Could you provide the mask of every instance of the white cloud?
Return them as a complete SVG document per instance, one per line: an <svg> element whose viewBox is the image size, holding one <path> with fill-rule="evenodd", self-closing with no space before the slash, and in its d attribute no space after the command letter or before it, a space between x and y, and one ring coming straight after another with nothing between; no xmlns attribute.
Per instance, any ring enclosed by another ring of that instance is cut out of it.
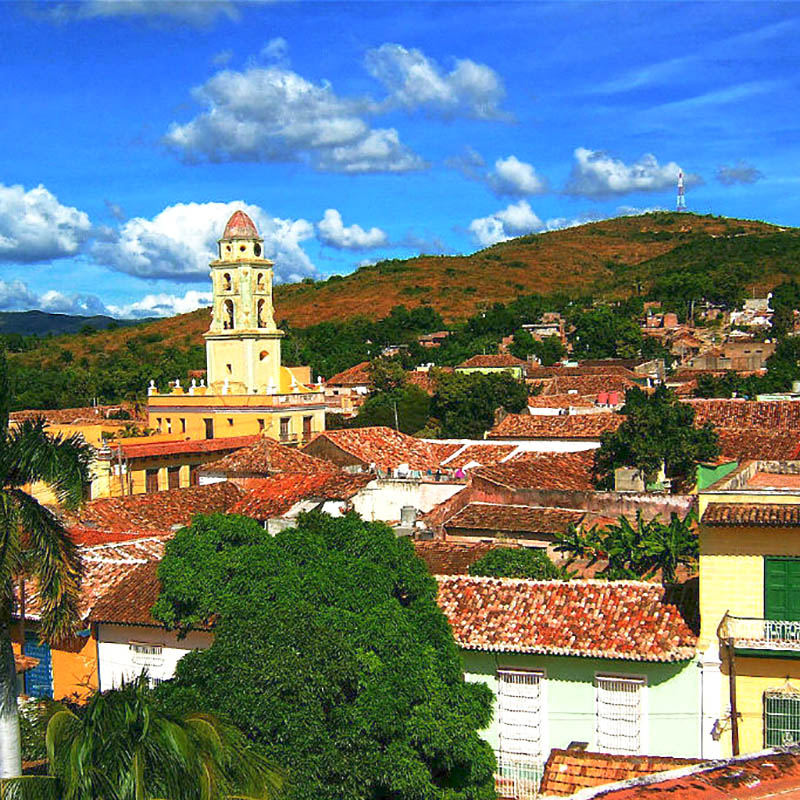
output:
<svg viewBox="0 0 800 800"><path fill-rule="evenodd" d="M486 164L485 160L479 152L470 146L465 146L460 154L445 159L445 166L460 172L467 178L473 180L482 180L483 176L481 170Z"/></svg>
<svg viewBox="0 0 800 800"><path fill-rule="evenodd" d="M274 261L276 278L279 282L297 280L316 273L316 269L301 246L302 242L312 237L314 230L312 223L302 219L296 220L274 218L258 207L239 202L223 203L200 203L170 205L150 220L140 217L129 219L108 239L94 243L92 254L96 261L118 271L144 278L159 278L190 281L208 281L208 263L216 256L216 242L223 232L226 221L235 210L242 209L251 216L264 240L264 256Z"/></svg>
<svg viewBox="0 0 800 800"><path fill-rule="evenodd" d="M217 17L224 17L230 20L238 20L239 14L234 3L229 0L203 0L199 3L192 0L81 0L81 2L63 2L54 4L46 9L49 18L59 21L87 18L136 18L170 18L197 26L206 26L216 21Z"/></svg>
<svg viewBox="0 0 800 800"><path fill-rule="evenodd" d="M269 40L261 49L259 55L262 60L270 62L282 62L288 57L289 47L287 41L282 37L276 37Z"/></svg>
<svg viewBox="0 0 800 800"><path fill-rule="evenodd" d="M722 165L716 170L716 179L725 185L744 184L751 184L764 177L762 172L752 165L745 161L740 159L736 164L730 165L726 164Z"/></svg>
<svg viewBox="0 0 800 800"><path fill-rule="evenodd" d="M646 154L630 165L603 152L580 147L574 151L575 163L565 189L568 194L588 196L605 196L635 192L659 191L675 186L681 167L673 161L661 166L653 154ZM702 182L699 176L685 173L686 186Z"/></svg>
<svg viewBox="0 0 800 800"><path fill-rule="evenodd" d="M172 123L165 137L165 143L186 162L285 162L298 161L310 163L316 169L351 173L368 172L401 172L424 168L424 162L404 145L395 129L372 129L362 117L376 109L374 103L366 98L347 99L337 96L328 83L314 84L292 71L278 66L252 67L241 72L224 69L192 92L196 100L207 109L186 124Z"/></svg>
<svg viewBox="0 0 800 800"><path fill-rule="evenodd" d="M0 311L21 311L35 309L53 313L60 313L74 315L83 315L110 314L109 310L100 299L93 295L79 294L68 295L55 290L49 290L41 294L31 290L22 280L15 279L8 281L0 280Z"/></svg>
<svg viewBox="0 0 800 800"><path fill-rule="evenodd" d="M445 73L436 61L426 56L418 49L407 49L399 44L387 43L368 51L364 59L369 73L383 84L389 94L386 101L386 106L404 108L410 111L421 109L432 115L450 118L460 116L479 119L510 120L511 115L501 110L500 105L505 95L503 81L491 67L466 59L456 60L452 71Z"/></svg>
<svg viewBox="0 0 800 800"><path fill-rule="evenodd" d="M232 59L234 54L232 50L228 49L219 52L212 57L211 62L214 66L222 67L228 64Z"/></svg>
<svg viewBox="0 0 800 800"><path fill-rule="evenodd" d="M188 290L182 297L163 293L147 295L139 301L124 305L110 305L109 310L115 317L124 318L167 317L191 312L198 308L210 306L212 299L211 292L202 292L194 290Z"/></svg>
<svg viewBox="0 0 800 800"><path fill-rule="evenodd" d="M327 209L321 221L317 223L318 238L322 243L338 249L359 250L371 249L387 244L388 238L385 232L376 226L367 230L356 224L349 226L344 226L340 212L335 209Z"/></svg>
<svg viewBox="0 0 800 800"><path fill-rule="evenodd" d="M495 163L494 170L488 173L487 182L494 193L499 196L507 195L520 197L544 193L547 189L547 182L537 174L534 168L531 164L521 161L513 155L503 159L498 159Z"/></svg>
<svg viewBox="0 0 800 800"><path fill-rule="evenodd" d="M20 185L7 186L0 183L0 261L7 261L28 263L75 255L81 248L91 233L91 225L88 215L73 207L62 205L54 195L41 185L27 191Z"/></svg>
<svg viewBox="0 0 800 800"><path fill-rule="evenodd" d="M515 204L510 204L506 208L486 217L473 219L469 226L469 230L476 242L484 248L515 237L544 229L544 223L532 210L527 201L522 200Z"/></svg>

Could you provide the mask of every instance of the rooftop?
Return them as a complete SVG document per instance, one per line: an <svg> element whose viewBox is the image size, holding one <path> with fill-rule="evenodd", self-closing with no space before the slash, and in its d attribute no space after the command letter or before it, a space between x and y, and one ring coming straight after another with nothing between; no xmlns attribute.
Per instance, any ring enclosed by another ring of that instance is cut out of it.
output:
<svg viewBox="0 0 800 800"><path fill-rule="evenodd" d="M800 456L800 430L781 430L750 428L718 427L717 431L722 455L731 459L739 460L762 459L795 460Z"/></svg>
<svg viewBox="0 0 800 800"><path fill-rule="evenodd" d="M665 602L663 587L655 584L629 581L537 581L457 576L440 576L438 601L452 628L457 643L461 648L501 652L516 652L662 662L690 660L695 655L696 638L676 607Z"/></svg>
<svg viewBox="0 0 800 800"><path fill-rule="evenodd" d="M534 488L579 491L589 491L594 489L592 479L593 454L590 450L576 453L552 453L530 452L517 454L504 463L477 468L473 471L473 475L482 479L514 489Z"/></svg>
<svg viewBox="0 0 800 800"><path fill-rule="evenodd" d="M719 428L754 428L762 431L793 430L800 431L800 401L787 400L767 401L756 401L735 398L731 399L695 399L685 401L695 409L695 424L699 426L708 422Z"/></svg>
<svg viewBox="0 0 800 800"><path fill-rule="evenodd" d="M95 605L89 617L90 622L155 626L160 624L152 617L151 610L157 599L160 591L160 583L156 574L160 560L151 560L132 569L125 578L104 594Z"/></svg>
<svg viewBox="0 0 800 800"><path fill-rule="evenodd" d="M458 365L458 368L470 369L475 368L500 368L519 367L523 369L527 369L528 363L509 354L480 354L475 355Z"/></svg>
<svg viewBox="0 0 800 800"><path fill-rule="evenodd" d="M416 554L424 560L432 575L467 575L471 565L491 551L501 545L483 542L469 543L456 542L448 540L414 540L413 543Z"/></svg>
<svg viewBox="0 0 800 800"><path fill-rule="evenodd" d="M326 383L330 386L354 386L359 385L372 386L372 378L370 372L370 361L364 361L348 369L334 375L329 378Z"/></svg>
<svg viewBox="0 0 800 800"><path fill-rule="evenodd" d="M443 460L442 465L450 469L463 468L476 462L481 465L493 465L512 455L517 449L517 445L507 444L475 443L466 446Z"/></svg>
<svg viewBox="0 0 800 800"><path fill-rule="evenodd" d="M161 441L149 442L144 438L136 442L129 442L109 445L114 453L118 452L126 459L132 459L150 457L197 453L211 453L239 449L256 443L261 437L257 435L195 440L189 440Z"/></svg>
<svg viewBox="0 0 800 800"><path fill-rule="evenodd" d="M560 376L601 375L612 375L623 376L631 379L635 378L635 373L627 367L622 365L606 364L591 365L585 364L579 364L575 366L567 366L559 364L547 367L541 366L532 367L528 372L528 377L536 379Z"/></svg>
<svg viewBox="0 0 800 800"><path fill-rule="evenodd" d="M258 238L258 233L256 227L251 218L243 210L237 210L231 216L226 225L222 239L243 238Z"/></svg>
<svg viewBox="0 0 800 800"><path fill-rule="evenodd" d="M596 395L602 392L619 391L623 402L625 391L637 384L627 376L619 374L588 374L586 375L562 375L539 379L534 379L534 385L542 385L542 395L552 394L557 395L574 391L579 395Z"/></svg>
<svg viewBox="0 0 800 800"><path fill-rule="evenodd" d="M578 525L586 515L585 511L581 510L534 506L475 502L471 502L444 522L446 529L468 529L491 532L556 534L566 532L570 524Z"/></svg>
<svg viewBox="0 0 800 800"><path fill-rule="evenodd" d="M500 439L512 438L529 439L579 439L598 440L603 433L616 431L625 419L623 415L611 413L595 413L596 414L548 415L509 414L488 432L487 438Z"/></svg>
<svg viewBox="0 0 800 800"><path fill-rule="evenodd" d="M32 409L13 412L9 415L11 422L20 422L27 419L42 417L50 424L73 425L90 424L123 425L127 422L133 422L133 411L129 408L124 409L130 413L132 419L126 420L108 419L109 414L120 411L123 407L119 405L111 406L96 406L73 408L40 410Z"/></svg>
<svg viewBox="0 0 800 800"><path fill-rule="evenodd" d="M586 395L563 393L555 394L541 394L528 397L528 406L532 408L593 408L597 399L597 395Z"/></svg>
<svg viewBox="0 0 800 800"><path fill-rule="evenodd" d="M176 526L188 525L194 515L228 511L242 495L242 490L228 481L213 484L174 489L151 493L131 495L117 498L107 498L90 501L79 511L80 523L87 528L93 524L102 530L123 531L164 531Z"/></svg>
<svg viewBox="0 0 800 800"><path fill-rule="evenodd" d="M206 475L217 475L229 477L244 476L265 476L280 472L329 472L338 470L333 464L302 452L296 448L283 445L265 435L255 437L241 437L255 439L253 443L201 468L200 473Z"/></svg>
<svg viewBox="0 0 800 800"><path fill-rule="evenodd" d="M793 504L759 503L728 503L710 502L702 516L702 523L709 526L724 527L744 526L749 527L800 527L800 506Z"/></svg>

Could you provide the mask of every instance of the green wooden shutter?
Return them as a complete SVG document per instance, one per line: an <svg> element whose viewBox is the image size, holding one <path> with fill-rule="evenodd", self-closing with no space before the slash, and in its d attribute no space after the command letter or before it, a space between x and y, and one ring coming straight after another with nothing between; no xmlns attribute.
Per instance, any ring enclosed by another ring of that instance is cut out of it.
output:
<svg viewBox="0 0 800 800"><path fill-rule="evenodd" d="M765 605L765 618L779 620L800 620L800 559L792 558L764 558Z"/></svg>

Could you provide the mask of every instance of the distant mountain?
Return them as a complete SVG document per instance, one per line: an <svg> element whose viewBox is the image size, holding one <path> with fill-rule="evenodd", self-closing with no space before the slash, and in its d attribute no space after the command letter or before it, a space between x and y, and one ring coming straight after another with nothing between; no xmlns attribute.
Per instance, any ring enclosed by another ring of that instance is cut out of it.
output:
<svg viewBox="0 0 800 800"><path fill-rule="evenodd" d="M21 312L0 312L0 334L13 334L30 335L35 334L40 336L76 333L87 325L99 330L148 322L153 320L118 320L105 315L84 316L45 312L36 310Z"/></svg>

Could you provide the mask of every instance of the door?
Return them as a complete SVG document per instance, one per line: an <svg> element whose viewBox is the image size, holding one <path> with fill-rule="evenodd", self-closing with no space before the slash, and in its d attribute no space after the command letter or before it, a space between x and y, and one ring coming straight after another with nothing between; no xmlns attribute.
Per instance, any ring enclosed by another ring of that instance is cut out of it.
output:
<svg viewBox="0 0 800 800"><path fill-rule="evenodd" d="M145 474L146 484L145 489L147 493L159 492L158 479L158 469L147 469Z"/></svg>
<svg viewBox="0 0 800 800"><path fill-rule="evenodd" d="M771 557L764 559L764 615L766 619L800 621L800 558L783 558Z"/></svg>
<svg viewBox="0 0 800 800"><path fill-rule="evenodd" d="M42 698L53 698L52 660L50 646L46 643L40 643L38 634L27 631L25 637L25 655L38 659L39 663L25 673L24 681L25 693L31 697Z"/></svg>
<svg viewBox="0 0 800 800"><path fill-rule="evenodd" d="M312 434L312 416L303 416L303 439L309 439Z"/></svg>
<svg viewBox="0 0 800 800"><path fill-rule="evenodd" d="M168 489L176 489L180 487L180 469L179 465L174 467L168 467Z"/></svg>

